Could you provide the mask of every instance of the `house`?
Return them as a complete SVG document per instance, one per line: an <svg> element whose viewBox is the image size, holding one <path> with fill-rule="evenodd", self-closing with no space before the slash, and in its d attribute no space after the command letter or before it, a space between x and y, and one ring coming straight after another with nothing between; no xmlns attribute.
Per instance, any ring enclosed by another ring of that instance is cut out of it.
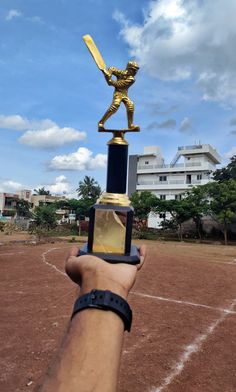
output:
<svg viewBox="0 0 236 392"><path fill-rule="evenodd" d="M173 199L180 200L185 192L194 186L208 183L211 179L211 173L216 170L216 165L221 162L221 158L217 151L209 144L197 144L195 145L178 147L176 154L170 163L166 164L158 146L150 146L144 147L144 153L140 155L130 155L129 160L128 187L128 192L129 196L136 191L142 192L146 190L151 192L161 199L165 200L169 200ZM148 226L156 228L159 227L163 217L153 213L151 213L148 220Z"/></svg>
<svg viewBox="0 0 236 392"><path fill-rule="evenodd" d="M7 216L10 218L15 215L16 211L16 200L19 199L19 195L15 193L7 193L1 192L0 195L0 215L3 216Z"/></svg>
<svg viewBox="0 0 236 392"><path fill-rule="evenodd" d="M31 190L22 190L15 193L0 193L0 215L10 218L16 215L16 206L17 200L23 199L29 202L32 210L41 204L50 204L60 200L66 200L65 196L38 195L32 195ZM63 210L58 210L57 212L60 218L64 217L68 212Z"/></svg>

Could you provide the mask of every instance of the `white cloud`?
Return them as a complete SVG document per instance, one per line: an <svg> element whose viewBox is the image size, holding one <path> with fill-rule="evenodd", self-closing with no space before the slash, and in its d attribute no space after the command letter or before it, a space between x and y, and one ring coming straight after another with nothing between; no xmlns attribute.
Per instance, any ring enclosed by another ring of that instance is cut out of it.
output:
<svg viewBox="0 0 236 392"><path fill-rule="evenodd" d="M5 19L7 20L5 21L9 21L13 19L14 18L23 16L22 15L22 13L16 9L13 9L9 10L9 11Z"/></svg>
<svg viewBox="0 0 236 392"><path fill-rule="evenodd" d="M0 115L0 128L4 129L23 130L24 130L30 127L31 125L31 123L27 119L22 117L18 115L4 116L6 115Z"/></svg>
<svg viewBox="0 0 236 392"><path fill-rule="evenodd" d="M65 195L69 197L75 197L77 193L74 193L71 185L67 179L64 175L61 175L57 177L56 176L55 180L48 184L40 184L36 186L30 186L30 187L9 179L0 179L0 192L11 193L17 193L22 190L25 189L38 189L43 187L46 189L44 190L49 190L51 194L56 195Z"/></svg>
<svg viewBox="0 0 236 392"><path fill-rule="evenodd" d="M87 137L85 132L80 132L72 128L64 127L65 128L60 128L56 125L52 127L45 130L32 131L30 130L23 135L19 138L20 143L31 147L47 149L59 147L65 144L83 140Z"/></svg>
<svg viewBox="0 0 236 392"><path fill-rule="evenodd" d="M70 171L77 170L92 170L106 167L107 156L103 154L98 154L93 158L92 153L88 148L80 147L76 152L65 155L59 155L54 157L49 164L49 168L52 170L72 170Z"/></svg>
<svg viewBox="0 0 236 392"><path fill-rule="evenodd" d="M35 187L37 188L34 189L38 189L44 187L46 191L47 189L53 195L67 195L71 193L72 189L71 190L71 185L67 179L64 175L61 175L57 177L56 176L55 181L50 184L41 184Z"/></svg>
<svg viewBox="0 0 236 392"><path fill-rule="evenodd" d="M233 100L236 104L236 58L235 54L236 28L235 18L236 12L236 0L228 0L226 5L225 0L207 0L203 1L193 0L189 1L179 0L154 0L150 2L142 24L133 24L117 11L113 17L122 25L121 33L130 48L130 52L150 74L163 80L183 80L192 78L197 84L202 92L203 99L219 101Z"/></svg>
<svg viewBox="0 0 236 392"><path fill-rule="evenodd" d="M179 131L183 133L190 133L188 132L192 131L192 124L191 120L187 117L185 117L182 122L181 122Z"/></svg>
<svg viewBox="0 0 236 392"><path fill-rule="evenodd" d="M17 130L22 131L26 131L19 139L20 143L27 145L31 147L40 148L46 148L44 149L59 147L65 144L83 140L86 138L86 133L77 130L73 128L67 127L60 128L56 123L49 119L39 120L29 120L19 115L14 115L8 116L0 115L0 128L5 129Z"/></svg>
<svg viewBox="0 0 236 392"><path fill-rule="evenodd" d="M26 118L19 115L9 115L11 116L0 115L0 128L4 129L19 130L28 130L26 129L36 130L40 129L44 130L50 127L57 125L56 123L49 119L37 120L30 120Z"/></svg>
<svg viewBox="0 0 236 392"><path fill-rule="evenodd" d="M230 158L235 155L236 155L236 146L234 147L232 147L231 150L226 153L225 152L225 157L229 159Z"/></svg>
<svg viewBox="0 0 236 392"><path fill-rule="evenodd" d="M1 181L0 182L0 192L5 192L14 193L19 191L23 189L26 189L26 187L20 183L10 180L3 180Z"/></svg>

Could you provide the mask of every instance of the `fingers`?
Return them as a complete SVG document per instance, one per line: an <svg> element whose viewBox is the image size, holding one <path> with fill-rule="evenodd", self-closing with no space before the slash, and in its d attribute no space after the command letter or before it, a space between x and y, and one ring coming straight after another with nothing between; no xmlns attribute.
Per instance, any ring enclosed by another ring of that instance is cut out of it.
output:
<svg viewBox="0 0 236 392"><path fill-rule="evenodd" d="M81 278L79 273L78 272L77 261L77 257L79 253L79 249L75 244L70 250L66 259L65 268L65 270L67 274L75 283L80 284Z"/></svg>
<svg viewBox="0 0 236 392"><path fill-rule="evenodd" d="M140 262L141 263L137 264L137 268L139 271L142 267L145 260L146 254L146 245L142 244L139 249L140 257Z"/></svg>
<svg viewBox="0 0 236 392"><path fill-rule="evenodd" d="M77 246L73 246L70 250L67 257L66 262L65 269L68 276L76 283L80 285L85 265L88 265L88 261L89 262L93 261L93 265L97 264L99 260L99 263L103 262L104 264L104 261L94 256L87 256L89 255L77 257L79 253L79 249ZM145 260L146 254L146 247L143 243L139 249L140 259L140 263L136 265L137 270L141 269Z"/></svg>
<svg viewBox="0 0 236 392"><path fill-rule="evenodd" d="M79 251L79 247L75 245L70 249L68 256L68 258L71 256L78 256Z"/></svg>

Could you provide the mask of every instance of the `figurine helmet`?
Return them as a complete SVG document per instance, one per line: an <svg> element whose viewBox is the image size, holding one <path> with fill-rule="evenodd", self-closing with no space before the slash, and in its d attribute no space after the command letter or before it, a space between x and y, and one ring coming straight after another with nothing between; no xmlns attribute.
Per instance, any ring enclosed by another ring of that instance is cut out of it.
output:
<svg viewBox="0 0 236 392"><path fill-rule="evenodd" d="M125 68L130 69L128 68L138 70L139 68L139 64L138 66L137 62L133 61L129 61L127 64L127 67Z"/></svg>

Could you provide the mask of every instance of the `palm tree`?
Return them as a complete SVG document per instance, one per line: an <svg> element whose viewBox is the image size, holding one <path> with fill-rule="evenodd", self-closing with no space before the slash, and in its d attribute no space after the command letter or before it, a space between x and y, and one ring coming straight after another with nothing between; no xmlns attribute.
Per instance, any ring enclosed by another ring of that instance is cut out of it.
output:
<svg viewBox="0 0 236 392"><path fill-rule="evenodd" d="M51 191L45 190L45 187L41 187L43 188L35 189L34 190L35 194L38 195L49 195L47 196L51 195L50 192Z"/></svg>
<svg viewBox="0 0 236 392"><path fill-rule="evenodd" d="M82 198L83 199L88 199L94 202L96 202L97 198L99 197L101 193L101 189L97 181L94 180L94 178L87 176L85 176L83 181L80 181L79 183L79 187L75 190L78 192L78 196Z"/></svg>

